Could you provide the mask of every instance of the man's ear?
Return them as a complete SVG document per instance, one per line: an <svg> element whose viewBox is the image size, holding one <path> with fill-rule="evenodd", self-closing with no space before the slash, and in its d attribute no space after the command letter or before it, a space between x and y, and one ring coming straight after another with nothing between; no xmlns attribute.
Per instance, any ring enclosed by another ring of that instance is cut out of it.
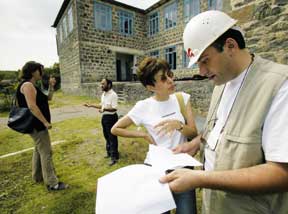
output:
<svg viewBox="0 0 288 214"><path fill-rule="evenodd" d="M225 44L227 48L231 49L235 48L239 48L238 45L238 43L232 38L227 38Z"/></svg>

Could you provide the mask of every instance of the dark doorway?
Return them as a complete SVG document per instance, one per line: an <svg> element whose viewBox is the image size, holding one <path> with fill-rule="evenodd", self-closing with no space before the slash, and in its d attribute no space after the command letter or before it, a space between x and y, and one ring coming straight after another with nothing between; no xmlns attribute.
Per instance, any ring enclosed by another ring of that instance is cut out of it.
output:
<svg viewBox="0 0 288 214"><path fill-rule="evenodd" d="M132 73L133 59L133 55L118 53L116 55L116 67L117 77L117 81L131 81L132 79Z"/></svg>

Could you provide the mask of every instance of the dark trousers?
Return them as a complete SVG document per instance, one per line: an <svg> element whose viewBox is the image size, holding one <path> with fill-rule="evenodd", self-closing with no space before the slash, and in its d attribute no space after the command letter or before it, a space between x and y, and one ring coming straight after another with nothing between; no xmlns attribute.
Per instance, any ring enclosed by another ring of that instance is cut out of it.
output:
<svg viewBox="0 0 288 214"><path fill-rule="evenodd" d="M111 133L111 129L113 126L118 120L118 116L115 112L115 114L109 115L104 115L103 114L101 123L102 121L103 134L105 138L106 142L106 149L107 155L111 157L112 160L116 160L119 159L118 146L118 140L117 136L116 136Z"/></svg>
<svg viewBox="0 0 288 214"><path fill-rule="evenodd" d="M173 197L175 201L176 205L176 214L197 214L196 198L196 194L195 189L193 189L188 191L180 193L173 193ZM188 166L187 167L183 167L193 170L195 168ZM170 211L166 212L162 214L170 214Z"/></svg>

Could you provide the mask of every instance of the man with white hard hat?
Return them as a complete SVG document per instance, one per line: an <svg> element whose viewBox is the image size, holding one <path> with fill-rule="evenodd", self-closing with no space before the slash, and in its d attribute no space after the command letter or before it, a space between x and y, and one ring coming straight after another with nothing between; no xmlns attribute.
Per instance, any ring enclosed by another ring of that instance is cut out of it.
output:
<svg viewBox="0 0 288 214"><path fill-rule="evenodd" d="M237 21L220 11L206 11L192 18L186 26L183 34L184 46L190 61L189 66L198 63L200 74L207 77L215 83L205 127L203 134L195 138L190 142L178 146L174 152L185 152L195 155L203 144L205 170L191 170L179 169L161 178L161 182L168 183L172 191L181 192L196 188L203 188L203 201L202 212L210 214L261 214L288 214L288 97L288 66L275 63L249 53L245 47L245 43L242 31L234 26Z"/></svg>

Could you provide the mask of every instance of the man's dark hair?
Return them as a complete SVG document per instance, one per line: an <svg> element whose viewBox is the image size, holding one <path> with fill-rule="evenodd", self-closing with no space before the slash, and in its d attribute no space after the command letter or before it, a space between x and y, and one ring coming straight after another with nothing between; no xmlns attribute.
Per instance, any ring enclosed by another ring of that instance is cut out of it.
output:
<svg viewBox="0 0 288 214"><path fill-rule="evenodd" d="M140 81L145 87L148 85L154 86L156 81L154 77L161 69L164 72L168 72L170 69L170 67L166 60L161 59L157 58L147 57L139 64L137 71L137 74Z"/></svg>
<svg viewBox="0 0 288 214"><path fill-rule="evenodd" d="M32 77L32 73L33 73L38 70L39 70L40 74L41 75L42 75L44 67L43 65L34 61L30 61L26 63L23 67L20 74L20 78L24 80L30 80Z"/></svg>
<svg viewBox="0 0 288 214"><path fill-rule="evenodd" d="M223 49L225 43L228 37L229 38L233 38L237 43L240 49L244 49L246 47L244 38L241 32L237 30L230 28L215 41L213 42L211 46L218 50L220 52L221 52L225 49Z"/></svg>
<svg viewBox="0 0 288 214"><path fill-rule="evenodd" d="M107 78L103 78L106 80L107 85L109 89L109 91L112 87L112 85L113 85L111 80Z"/></svg>

